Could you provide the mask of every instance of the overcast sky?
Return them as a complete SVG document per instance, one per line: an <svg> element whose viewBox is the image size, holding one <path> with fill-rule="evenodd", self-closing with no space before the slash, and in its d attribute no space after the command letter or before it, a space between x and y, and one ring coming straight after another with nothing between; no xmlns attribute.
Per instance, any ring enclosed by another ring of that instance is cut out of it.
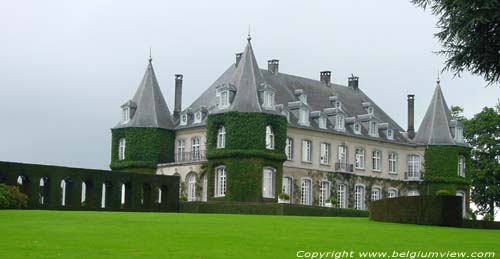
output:
<svg viewBox="0 0 500 259"><path fill-rule="evenodd" d="M187 106L223 72L234 62L234 53L242 51L245 45L248 25L251 25L253 47L260 66L266 68L268 59L280 59L280 72L318 79L320 70L331 70L334 83L346 84L348 76L353 73L360 77L360 88L365 92L404 128L406 128L406 94L416 93L416 125L420 124L434 89L438 69L442 68L444 58L433 54L441 47L434 37L436 18L427 11L417 8L407 1L396 0L376 1L170 1L4 1L0 10L0 84L1 88L0 131L0 160L108 169L110 157L110 130L120 119L120 105L132 98L145 70L150 46L152 46L154 68L169 107L173 110L174 74L184 73L183 107ZM485 88L486 82L478 77L467 74L455 79L451 73L443 73L441 84L448 104L463 106L468 117L480 111L483 106L494 106L500 94L499 86Z"/></svg>

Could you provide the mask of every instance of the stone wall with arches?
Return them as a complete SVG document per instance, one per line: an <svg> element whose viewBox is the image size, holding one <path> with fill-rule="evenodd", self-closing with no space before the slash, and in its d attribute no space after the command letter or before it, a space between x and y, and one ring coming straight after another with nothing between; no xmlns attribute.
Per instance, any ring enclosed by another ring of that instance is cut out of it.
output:
<svg viewBox="0 0 500 259"><path fill-rule="evenodd" d="M29 164L8 162L0 162L0 182L10 185L18 185L21 191L28 195L28 209L91 210L147 211L178 211L179 189L179 177L171 176L116 172L100 170Z"/></svg>

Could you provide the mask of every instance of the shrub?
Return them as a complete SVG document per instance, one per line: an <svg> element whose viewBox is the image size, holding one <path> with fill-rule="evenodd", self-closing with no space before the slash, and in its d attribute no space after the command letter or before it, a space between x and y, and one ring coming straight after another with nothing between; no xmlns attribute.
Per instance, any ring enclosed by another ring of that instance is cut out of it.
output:
<svg viewBox="0 0 500 259"><path fill-rule="evenodd" d="M450 192L448 190L440 189L442 190L438 190L436 193L436 195L450 195Z"/></svg>
<svg viewBox="0 0 500 259"><path fill-rule="evenodd" d="M484 221L493 221L494 219L493 215L490 213L488 213L484 215L483 220Z"/></svg>
<svg viewBox="0 0 500 259"><path fill-rule="evenodd" d="M5 209L9 208L12 209L18 209L27 207L28 197L27 195L23 193L19 190L18 186L9 186L4 184L0 184L0 209Z"/></svg>
<svg viewBox="0 0 500 259"><path fill-rule="evenodd" d="M289 200L290 198L290 196L289 195L285 193L280 193L282 194L279 194L278 198L282 200Z"/></svg>
<svg viewBox="0 0 500 259"><path fill-rule="evenodd" d="M337 201L335 197L331 197L329 198L328 198L326 202L333 204L331 205L336 205L337 203Z"/></svg>

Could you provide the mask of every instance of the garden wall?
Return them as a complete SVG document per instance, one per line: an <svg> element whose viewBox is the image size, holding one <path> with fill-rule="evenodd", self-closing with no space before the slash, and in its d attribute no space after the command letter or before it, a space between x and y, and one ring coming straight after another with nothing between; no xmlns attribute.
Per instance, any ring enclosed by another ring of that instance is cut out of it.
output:
<svg viewBox="0 0 500 259"><path fill-rule="evenodd" d="M21 191L28 195L28 209L89 210L147 211L177 211L179 196L179 178L175 176L169 176L129 173L100 170L18 163L0 161L0 181L9 185L18 185ZM124 202L122 204L122 189L125 185Z"/></svg>
<svg viewBox="0 0 500 259"><path fill-rule="evenodd" d="M414 196L391 198L370 202L369 204L370 220L380 221L402 223L428 225L451 226L460 227L462 224L462 202L461 197L444 195L442 196Z"/></svg>

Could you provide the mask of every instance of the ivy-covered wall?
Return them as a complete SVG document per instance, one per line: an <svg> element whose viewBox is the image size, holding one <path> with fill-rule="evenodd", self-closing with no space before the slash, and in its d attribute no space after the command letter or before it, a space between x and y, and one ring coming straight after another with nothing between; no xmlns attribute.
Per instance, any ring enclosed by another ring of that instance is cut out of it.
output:
<svg viewBox="0 0 500 259"><path fill-rule="evenodd" d="M457 190L461 190L468 191L470 183L471 160L470 155L470 149L466 147L454 146L427 146L425 153L425 170L424 179L427 186L425 193L429 195L434 195L439 190L448 190L453 196ZM459 156L463 156L465 159L465 177L458 176L458 162Z"/></svg>
<svg viewBox="0 0 500 259"><path fill-rule="evenodd" d="M161 163L174 162L174 142L175 136L174 131L156 128L121 128L119 129L112 129L111 163L110 168L114 171L155 174L157 164ZM125 160L118 160L118 143L120 138L126 138Z"/></svg>
<svg viewBox="0 0 500 259"><path fill-rule="evenodd" d="M260 113L227 112L229 113L214 114L208 115L206 128L207 140L207 157L208 161L205 169L208 174L208 200L240 201L245 202L276 202L278 196L281 191L281 187L283 168L283 162L287 159L284 151L286 138L287 122L285 116ZM275 199L263 199L262 194L262 173L264 167L271 167L275 169ZM214 198L215 178L215 168L223 164L226 168L227 181L226 197ZM272 126L275 142L274 149L270 150L265 148L266 126ZM217 149L217 139L218 129L223 125L225 129L225 148Z"/></svg>

